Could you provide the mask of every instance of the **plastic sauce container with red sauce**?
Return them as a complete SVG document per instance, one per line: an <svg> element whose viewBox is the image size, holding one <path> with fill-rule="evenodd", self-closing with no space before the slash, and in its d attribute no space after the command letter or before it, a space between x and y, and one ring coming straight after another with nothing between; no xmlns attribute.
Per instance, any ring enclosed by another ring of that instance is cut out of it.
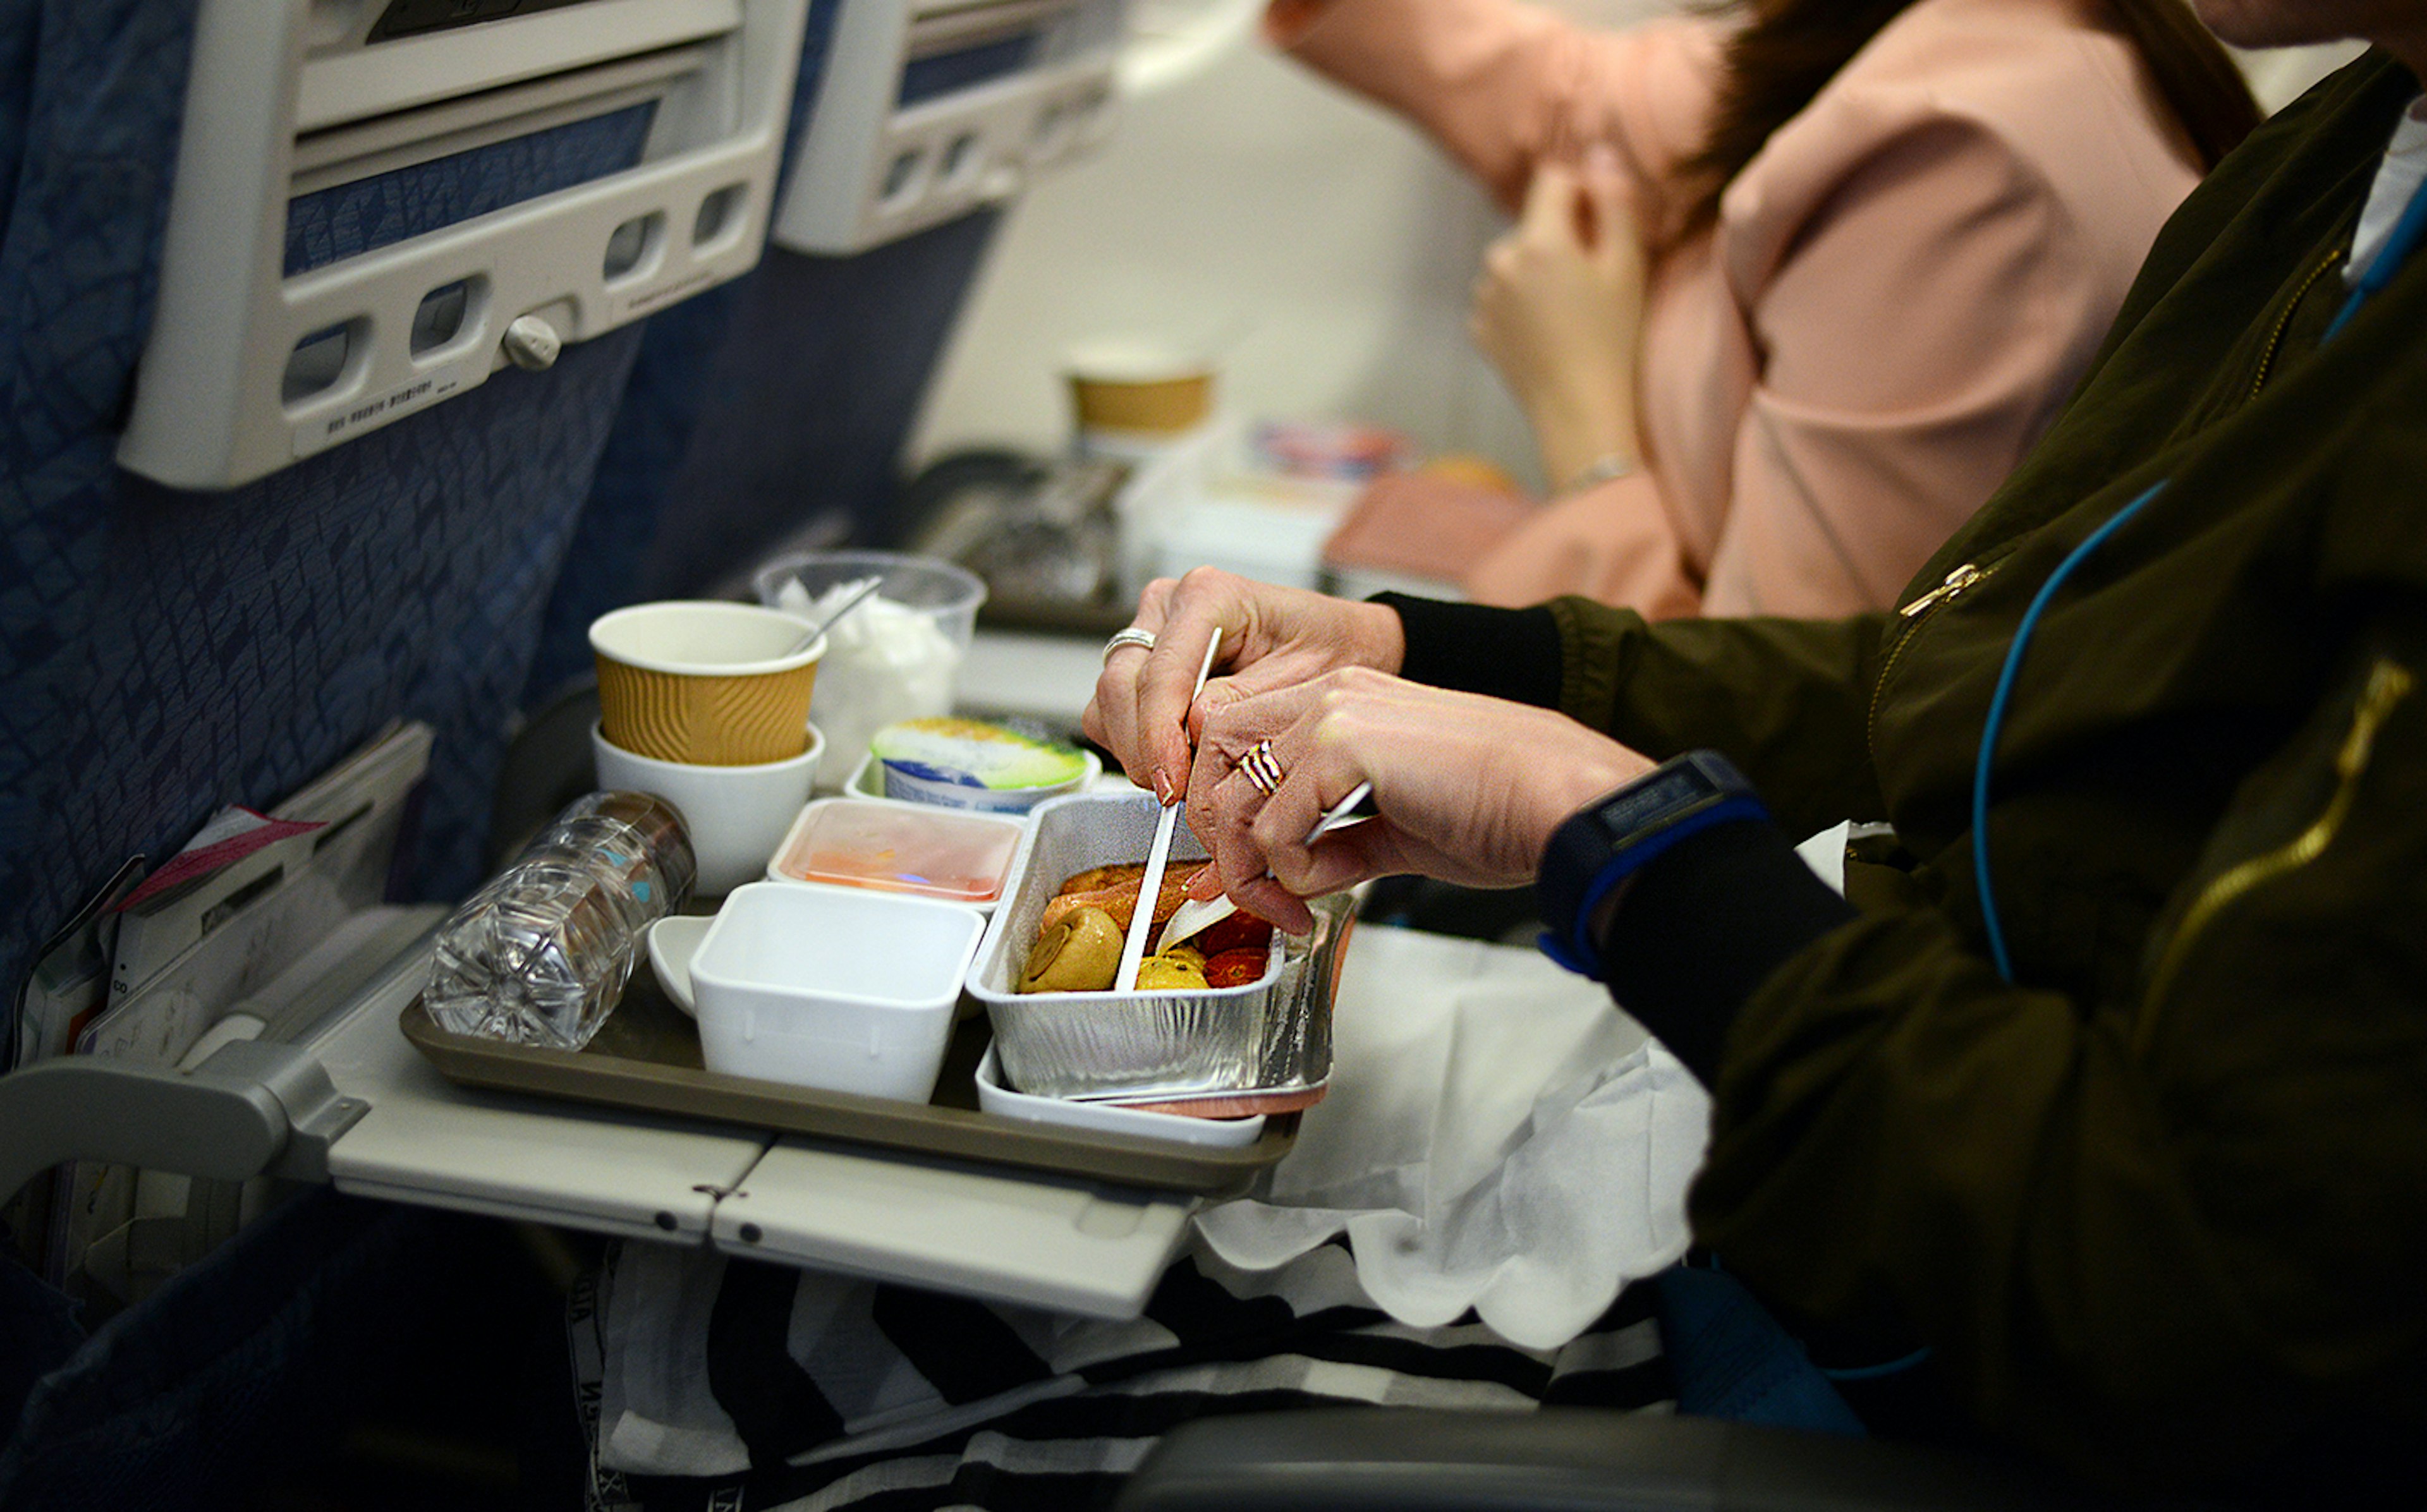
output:
<svg viewBox="0 0 2427 1512"><path fill-rule="evenodd" d="M1023 827L1019 821L968 812L848 798L817 799L806 806L769 867L770 879L917 894L989 910L999 898Z"/></svg>

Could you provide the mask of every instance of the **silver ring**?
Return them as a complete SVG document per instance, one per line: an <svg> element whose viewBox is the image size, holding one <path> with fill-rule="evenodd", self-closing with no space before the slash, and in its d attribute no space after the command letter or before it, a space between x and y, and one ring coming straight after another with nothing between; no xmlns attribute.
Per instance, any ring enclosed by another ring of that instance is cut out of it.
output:
<svg viewBox="0 0 2427 1512"><path fill-rule="evenodd" d="M1272 741L1264 740L1248 749L1240 759L1239 768L1252 786L1268 798L1274 795L1282 782L1284 774L1273 754Z"/></svg>
<svg viewBox="0 0 2427 1512"><path fill-rule="evenodd" d="M1115 652L1125 647L1134 646L1151 652L1157 642L1155 633L1138 626L1130 626L1114 634L1104 646L1102 656L1106 663Z"/></svg>

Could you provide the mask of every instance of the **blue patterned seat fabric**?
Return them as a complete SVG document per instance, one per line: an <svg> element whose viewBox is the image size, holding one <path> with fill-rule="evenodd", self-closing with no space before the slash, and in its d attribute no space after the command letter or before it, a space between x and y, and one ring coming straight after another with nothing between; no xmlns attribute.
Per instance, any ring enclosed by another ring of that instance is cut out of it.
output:
<svg viewBox="0 0 2427 1512"><path fill-rule="evenodd" d="M166 856L221 804L271 805L393 719L429 720L438 738L407 890L427 898L457 895L478 879L494 774L540 624L641 335L629 329L575 348L547 374L503 373L471 394L229 494L179 495L118 470L113 449L154 302L194 14L192 0L0 0L0 1019L9 1018L35 945L131 852ZM15 1268L0 1291L0 1426L13 1423L28 1388L90 1425L122 1420L122 1455L53 1456L22 1437L0 1450L0 1505L211 1505L230 1489L202 1467L249 1474L288 1430L267 1403L325 1394L366 1359L334 1358L288 1325L235 1345L255 1371L285 1371L277 1391L210 1394L173 1350L78 1351L63 1300ZM121 1321L146 1337L200 1341L196 1321L225 1316L225 1273L136 1308ZM406 1303L383 1276L353 1281L329 1270L328 1325ZM240 1273L269 1263L306 1273L320 1265L318 1240L265 1232ZM43 1493L20 1476L40 1460L57 1477Z"/></svg>
<svg viewBox="0 0 2427 1512"><path fill-rule="evenodd" d="M643 577L653 528L693 469L703 372L762 372L784 342L795 345L813 447L782 458L807 474L758 511L878 509L918 393L985 241L982 224L847 265L803 259L765 305L731 289L633 327L571 348L549 372L501 371L475 391L229 494L181 495L118 470L113 452L155 300L196 0L0 0L0 1046L14 1045L14 1000L39 942L132 853L166 857L222 804L272 805L393 719L425 719L437 730L432 774L400 892L428 900L460 896L481 876L494 776L546 634L556 664L577 661L585 601L621 602ZM313 1217L263 1227L80 1346L64 1301L0 1255L0 1505L221 1505L295 1437L277 1403L339 1399L343 1383L382 1368L373 1345L332 1347L366 1318L418 1316L395 1265L346 1258L440 1253L441 1214L389 1209L370 1251ZM441 199L382 188L379 215L334 215L306 259L367 245ZM724 528L730 552L775 516L710 512L688 524L682 550ZM228 1302L268 1274L298 1302L234 1327ZM814 0L796 127L812 97L837 0ZM789 325L757 333L749 362L725 352L736 310L774 310ZM41 1440L6 1438L29 1389ZM513 187L474 172L454 211ZM604 453L612 459L590 521L581 518ZM522 167L567 171L566 159L536 153Z"/></svg>
<svg viewBox="0 0 2427 1512"><path fill-rule="evenodd" d="M576 347L547 374L508 371L468 395L230 494L181 496L115 468L117 431L155 297L192 15L187 0L53 0L7 8L0 57L19 70L0 82L0 131L24 146L0 255L0 988L10 1007L35 945L129 854L169 854L220 805L270 805L394 718L428 719L439 734L409 886L422 897L459 895L478 879L492 780L541 619L639 339L631 330Z"/></svg>
<svg viewBox="0 0 2427 1512"><path fill-rule="evenodd" d="M294 197L288 203L283 272L288 277L622 171L639 163L657 109L653 100Z"/></svg>

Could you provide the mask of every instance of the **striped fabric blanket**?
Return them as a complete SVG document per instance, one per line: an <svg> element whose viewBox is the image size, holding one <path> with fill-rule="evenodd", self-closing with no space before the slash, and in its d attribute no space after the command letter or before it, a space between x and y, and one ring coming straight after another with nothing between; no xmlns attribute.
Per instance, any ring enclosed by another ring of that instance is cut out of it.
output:
<svg viewBox="0 0 2427 1512"><path fill-rule="evenodd" d="M1557 1350L1521 1349L1468 1317L1440 1328L1396 1324L1364 1297L1347 1247L1335 1240L1273 1272L1232 1271L1199 1245L1170 1269L1138 1320L1115 1323L1072 1318L655 1245L624 1245L578 1293L570 1317L579 1406L592 1437L592 1511L890 1512L949 1508L1051 1512L1106 1506L1164 1431L1197 1417L1340 1405L1526 1411L1544 1404L1668 1411L1674 1398L1649 1285L1629 1287L1595 1325Z"/></svg>

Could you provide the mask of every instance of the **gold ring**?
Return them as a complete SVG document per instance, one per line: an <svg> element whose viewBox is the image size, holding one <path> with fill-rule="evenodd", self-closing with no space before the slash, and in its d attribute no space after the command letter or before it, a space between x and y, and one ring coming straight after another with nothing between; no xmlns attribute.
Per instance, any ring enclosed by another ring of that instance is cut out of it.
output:
<svg viewBox="0 0 2427 1512"><path fill-rule="evenodd" d="M1274 796L1283 780L1283 772L1275 758L1271 740L1264 739L1249 749L1241 757L1239 767L1251 785L1267 797Z"/></svg>
<svg viewBox="0 0 2427 1512"><path fill-rule="evenodd" d="M1119 649L1133 646L1151 652L1156 643L1156 633L1137 626L1130 626L1117 632L1108 640L1103 649L1102 659L1107 662L1112 655Z"/></svg>

